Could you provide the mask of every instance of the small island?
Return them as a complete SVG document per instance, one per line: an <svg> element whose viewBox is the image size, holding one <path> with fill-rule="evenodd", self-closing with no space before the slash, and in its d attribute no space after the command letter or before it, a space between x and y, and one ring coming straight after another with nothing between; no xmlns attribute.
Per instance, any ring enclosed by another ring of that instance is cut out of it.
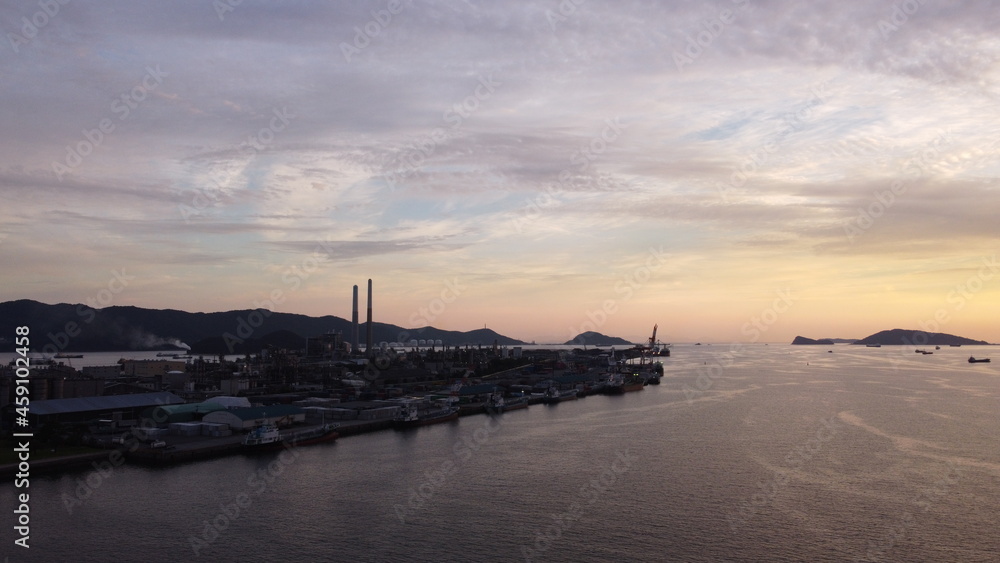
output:
<svg viewBox="0 0 1000 563"><path fill-rule="evenodd" d="M796 336L792 343L794 345L833 345L834 341L831 339L812 339L801 336Z"/></svg>
<svg viewBox="0 0 1000 563"><path fill-rule="evenodd" d="M633 343L618 337L609 336L593 331L588 331L578 335L565 343L565 345L586 346L631 346Z"/></svg>

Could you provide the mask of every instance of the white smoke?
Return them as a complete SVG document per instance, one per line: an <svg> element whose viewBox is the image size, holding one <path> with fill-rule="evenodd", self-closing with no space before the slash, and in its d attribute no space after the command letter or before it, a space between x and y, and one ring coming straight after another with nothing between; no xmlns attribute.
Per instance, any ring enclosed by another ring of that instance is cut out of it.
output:
<svg viewBox="0 0 1000 563"><path fill-rule="evenodd" d="M138 330L133 330L129 338L132 349L154 349L165 345L169 345L186 350L191 350L190 346L176 338L166 338Z"/></svg>

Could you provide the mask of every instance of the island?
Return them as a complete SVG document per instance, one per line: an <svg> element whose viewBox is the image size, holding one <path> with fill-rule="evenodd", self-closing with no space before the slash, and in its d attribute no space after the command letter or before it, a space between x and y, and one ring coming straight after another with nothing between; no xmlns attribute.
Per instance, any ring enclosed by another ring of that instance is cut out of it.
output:
<svg viewBox="0 0 1000 563"><path fill-rule="evenodd" d="M578 335L565 343L565 345L614 346L631 346L633 343L618 337L609 336L593 331L588 331Z"/></svg>
<svg viewBox="0 0 1000 563"><path fill-rule="evenodd" d="M990 344L984 341L971 339L944 333L932 333L921 330L898 329L884 330L857 341L853 344L860 345L912 345L921 346L928 345L935 346L984 345Z"/></svg>
<svg viewBox="0 0 1000 563"><path fill-rule="evenodd" d="M834 341L831 339L812 339L801 336L796 336L791 344L796 345L833 345Z"/></svg>

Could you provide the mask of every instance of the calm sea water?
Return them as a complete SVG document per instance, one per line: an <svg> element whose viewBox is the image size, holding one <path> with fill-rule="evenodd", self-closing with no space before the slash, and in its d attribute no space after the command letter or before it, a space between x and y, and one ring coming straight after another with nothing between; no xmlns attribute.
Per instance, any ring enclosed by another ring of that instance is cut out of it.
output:
<svg viewBox="0 0 1000 563"><path fill-rule="evenodd" d="M727 358L728 346L676 346L662 385L617 397L596 396L552 406L537 405L497 417L476 416L437 426L349 437L290 453L231 457L166 468L118 467L102 478L88 471L31 478L31 549L12 547L13 514L6 510L2 552L15 561L609 561L999 561L1000 541L995 524L1000 503L1000 364L967 364L968 355L989 356L993 347L946 348L926 357L898 348L751 346ZM14 507L14 487L6 482L0 488L3 507Z"/></svg>

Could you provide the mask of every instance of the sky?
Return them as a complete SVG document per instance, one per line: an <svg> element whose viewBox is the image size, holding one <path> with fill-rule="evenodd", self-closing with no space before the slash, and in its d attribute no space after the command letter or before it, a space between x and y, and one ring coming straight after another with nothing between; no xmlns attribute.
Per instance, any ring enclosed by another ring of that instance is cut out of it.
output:
<svg viewBox="0 0 1000 563"><path fill-rule="evenodd" d="M926 0L814 3L787 0L647 1L482 1L264 2L251 0L70 2L5 2L0 9L0 120L3 130L0 170L0 301L17 299L211 312L262 307L276 311L350 318L352 286L359 285L363 318L367 279L373 279L375 320L409 328L490 329L522 341L563 342L588 329L641 342L657 324L663 342L789 342L794 336L859 338L889 328L926 329L1000 343L1000 188L999 11L989 2Z"/></svg>

